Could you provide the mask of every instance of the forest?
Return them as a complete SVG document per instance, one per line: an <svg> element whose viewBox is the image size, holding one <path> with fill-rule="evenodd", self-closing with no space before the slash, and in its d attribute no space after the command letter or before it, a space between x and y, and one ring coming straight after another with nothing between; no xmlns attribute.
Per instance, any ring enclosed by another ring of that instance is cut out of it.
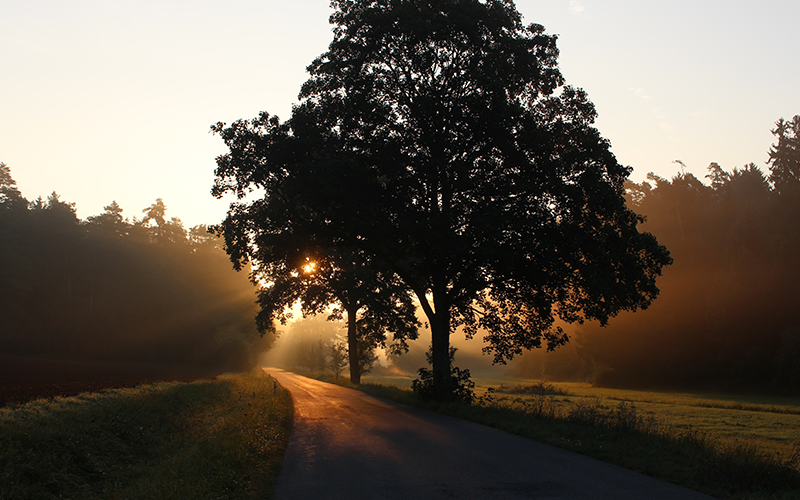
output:
<svg viewBox="0 0 800 500"><path fill-rule="evenodd" d="M271 342L272 336L261 337L255 326L255 290L245 273L234 273L218 238L201 225L186 230L178 217L168 218L163 200L159 199L131 220L123 216L123 209L114 201L102 213L79 220L73 203L62 201L56 193L29 202L17 188L9 167L0 163L0 318L0 353L6 356L144 365L181 368L184 373L207 375L250 367Z"/></svg>
<svg viewBox="0 0 800 500"><path fill-rule="evenodd" d="M752 163L729 171L712 162L703 180L682 171L670 180L651 175L643 183L627 183L628 205L647 218L641 229L653 233L670 251L675 263L665 268L658 284L661 293L649 309L635 313L621 313L604 328L589 322L572 331L570 344L552 353L530 352L513 365L516 374L554 379L588 380L603 386L649 387L740 390L748 391L769 389L796 392L800 391L800 295L797 288L800 283L800 143L800 115L790 121L779 120L773 132L777 140L769 152L768 173Z"/></svg>
<svg viewBox="0 0 800 500"><path fill-rule="evenodd" d="M762 390L796 393L800 387L800 295L796 292L800 279L800 157L797 146L800 117L778 122L767 173L752 163L728 171L712 162L703 180L683 170L670 180L650 174L645 182L626 184L628 206L646 218L641 229L654 234L669 250L674 261L658 280L659 296L647 310L617 315L604 328L594 321L567 328L570 342L552 352L538 348L510 361L506 374L554 380L582 380L605 386L751 391ZM17 189L8 166L0 166L0 291L0 353L5 355L183 366L205 373L246 368L274 343L273 331L261 338L255 326L255 291L245 272L235 273L219 239L202 226L185 229L179 218L168 218L161 198L130 221L114 201L101 214L79 220L73 205L55 194L29 202ZM338 328L319 320L287 329L282 363L324 369L317 357L328 355ZM410 373L423 365L429 335L423 334L406 355L388 358L389 368ZM455 342L467 367L486 368L490 357L478 358L472 343Z"/></svg>

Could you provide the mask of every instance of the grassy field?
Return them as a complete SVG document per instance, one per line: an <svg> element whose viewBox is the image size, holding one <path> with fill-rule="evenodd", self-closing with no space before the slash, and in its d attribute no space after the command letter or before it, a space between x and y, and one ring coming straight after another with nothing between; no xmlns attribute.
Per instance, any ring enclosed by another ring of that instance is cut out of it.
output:
<svg viewBox="0 0 800 500"><path fill-rule="evenodd" d="M800 398L712 394L670 393L594 388L584 384L555 384L574 396L558 396L554 398L567 405L578 398L598 398L603 405L611 406L621 401L631 402L644 414L651 415L680 430L693 430L713 436L725 445L749 444L766 453L773 453L785 457L797 452L800 445Z"/></svg>
<svg viewBox="0 0 800 500"><path fill-rule="evenodd" d="M800 499L800 398L789 398L711 394L654 392L596 388L586 384L567 383L549 384L538 381L515 381L511 387L508 380L476 379L476 393L484 398L472 406L453 404L423 404L431 409L478 422L584 454L725 499ZM407 388L411 380L401 377L366 377L359 388L376 395L408 404L419 404ZM549 390L530 391L544 387Z"/></svg>
<svg viewBox="0 0 800 500"><path fill-rule="evenodd" d="M702 433L727 446L750 445L763 452L786 458L800 451L800 397L788 397L676 392L660 392L602 388L583 383L551 383L566 395L551 395L557 412L568 413L575 403L598 404L602 408L608 409L618 406L620 402L629 402L642 416L650 416L678 431ZM476 394L485 395L488 389L508 388L529 386L541 382L534 380L516 380L510 385L508 380L476 379ZM405 377L368 377L363 378L365 383L410 387L412 379ZM505 393L496 392L493 399L502 404L510 404L516 401L530 401L536 397L519 391Z"/></svg>
<svg viewBox="0 0 800 500"><path fill-rule="evenodd" d="M46 399L0 407L0 499L37 499L60 498L103 499L181 499L268 498L280 468L291 425L292 411L290 394L281 388L273 395L272 380L260 369L247 374L230 374L193 382L168 382L82 394L73 397Z"/></svg>

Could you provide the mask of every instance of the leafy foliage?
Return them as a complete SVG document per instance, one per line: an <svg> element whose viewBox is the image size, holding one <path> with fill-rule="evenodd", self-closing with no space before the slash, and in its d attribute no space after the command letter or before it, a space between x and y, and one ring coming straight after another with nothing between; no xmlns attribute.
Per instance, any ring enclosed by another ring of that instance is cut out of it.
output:
<svg viewBox="0 0 800 500"><path fill-rule="evenodd" d="M631 171L618 163L592 123L597 113L583 90L565 85L557 66L556 38L536 24L525 26L512 3L498 0L403 1L334 0L334 38L327 51L309 66L310 79L301 87L301 100L286 123L265 113L253 120L215 126L232 152L219 158L214 193L230 191L243 195L253 188L265 190L264 199L232 206L222 230L234 262L245 261L255 245L262 247L253 235L266 232L293 248L338 241L367 255L369 260L397 275L418 300L432 328L432 381L439 396L447 398L450 334L461 325L469 336L485 331L486 352L502 363L529 348L562 346L568 339L555 317L571 322L595 319L605 322L620 311L646 308L658 293L654 280L671 258L651 235L637 231L641 218L624 206L624 182Z"/></svg>
<svg viewBox="0 0 800 500"><path fill-rule="evenodd" d="M415 314L415 308L407 289L395 274L362 250L345 242L334 234L312 230L306 219L308 209L302 194L307 187L287 182L282 172L258 172L260 165L251 165L254 150L277 161L286 161L279 158L298 147L278 121L265 115L250 121L238 121L228 128L220 123L211 128L227 142L230 152L217 158L217 180L212 191L217 197L229 190L244 194L237 184L230 184L226 178L241 175L243 170L252 170L252 176L245 181L268 192L267 197L249 205L233 204L224 222L213 229L225 237L226 247L235 268L240 269L245 263L254 262L251 280L264 284L259 291L259 312L257 322L261 331L274 331L273 321L285 324L292 314L289 308L299 301L304 316L328 312L330 320L346 320L348 327L348 348L351 383L358 384L366 364L359 359L379 346L397 353L407 350L407 341L417 338L418 321ZM297 179L302 184L315 182L313 178Z"/></svg>

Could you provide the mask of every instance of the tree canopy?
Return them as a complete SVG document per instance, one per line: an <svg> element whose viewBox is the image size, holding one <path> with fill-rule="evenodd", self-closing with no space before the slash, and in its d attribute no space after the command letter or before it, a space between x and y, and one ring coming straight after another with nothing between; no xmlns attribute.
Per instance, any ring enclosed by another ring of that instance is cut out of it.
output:
<svg viewBox="0 0 800 500"><path fill-rule="evenodd" d="M462 326L469 337L483 330L487 353L502 363L525 350L545 345L551 349L569 340L555 322L557 316L571 323L593 318L605 322L620 311L646 307L659 293L654 281L671 257L652 235L637 231L641 218L625 206L624 183L631 170L618 164L607 142L592 125L597 112L583 90L566 85L557 65L556 35L547 35L541 25L525 25L512 2L497 0L334 0L334 38L328 50L308 67L310 75L288 122L262 113L257 119L216 126L231 150L219 158L215 193L263 188L263 199L232 206L224 233L234 262L249 255L257 228L266 224L322 239L337 238L386 265L414 293L430 323L432 334L432 383L439 398L451 392L450 333ZM260 217L257 208L269 205L284 216L278 224Z"/></svg>
<svg viewBox="0 0 800 500"><path fill-rule="evenodd" d="M274 332L274 320L285 324L290 315L289 308L299 301L304 315L327 313L330 319L346 319L350 374L351 382L358 384L364 367L363 359L370 359L374 348L380 346L397 353L407 349L406 341L417 337L418 322L408 289L391 269L357 246L351 244L334 232L321 231L303 215L310 208L304 205L308 187L301 184L314 182L313 178L286 179L282 172L270 172L253 165L250 179L231 184L221 172L230 172L249 160L260 161L253 153L253 148L266 155L292 155L300 145L276 119L263 115L255 120L235 122L229 129L220 123L211 128L224 139L231 152L218 158L217 180L212 193L219 196L230 188L243 195L249 186L264 189L272 195L248 204L234 203L225 220L215 229L224 235L228 252L237 270L246 262L255 261L250 278L261 286L258 293L261 310L256 319L261 332ZM393 333L391 341L387 337L387 331Z"/></svg>
<svg viewBox="0 0 800 500"><path fill-rule="evenodd" d="M161 199L145 210L144 220L127 220L117 202L110 202L103 213L80 220L75 213L75 204L61 200L56 193L29 203L17 189L8 167L0 163L0 315L0 352L4 355L51 358L68 358L91 362L112 362L185 369L199 376L249 368L272 341L272 337L259 338L254 319L257 310L254 289L244 276L233 272L219 240L200 225L187 232L178 218L165 217L166 207Z"/></svg>
<svg viewBox="0 0 800 500"><path fill-rule="evenodd" d="M299 301L304 315L325 314L332 320L345 320L347 327L347 348L351 382L359 385L361 376L371 366L374 348L381 347L393 353L400 353L407 350L407 341L416 339L419 323L416 317L416 309L407 290L394 274L378 268L364 252L331 244L326 247L304 248L299 252L293 249L290 254L277 253L277 246L268 244L275 241L270 232L261 232L257 238L255 259L260 263L252 273L264 284L258 292L261 309L257 319L266 330L277 317L284 324L291 312L287 309ZM387 339L387 332L393 332L392 339Z"/></svg>

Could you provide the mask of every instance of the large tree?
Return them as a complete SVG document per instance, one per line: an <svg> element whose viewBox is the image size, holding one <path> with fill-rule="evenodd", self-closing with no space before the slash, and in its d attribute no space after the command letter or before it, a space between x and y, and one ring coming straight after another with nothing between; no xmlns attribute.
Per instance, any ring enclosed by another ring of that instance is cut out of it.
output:
<svg viewBox="0 0 800 500"><path fill-rule="evenodd" d="M275 318L285 323L289 314L288 308L299 301L304 315L327 313L330 320L344 320L347 325L347 351L351 384L360 384L361 376L371 368L375 347L382 347L397 355L408 350L407 340L416 339L419 323L416 317L415 308L407 289L393 273L378 269L362 251L330 245L325 247L298 246L286 254L264 243L275 240L262 233L255 239L256 247L265 251L257 251L253 256L259 263L253 272L262 285L259 292L260 311L258 321L266 330ZM386 336L390 331L393 335L391 339Z"/></svg>
<svg viewBox="0 0 800 500"><path fill-rule="evenodd" d="M351 383L358 384L376 347L388 348L393 354L407 351L407 341L417 338L418 320L409 290L391 269L360 248L332 232L320 231L315 217L308 215L309 205L306 200L312 178L287 177L281 162L291 163L314 147L287 135L287 128L266 116L251 121L238 121L229 128L220 123L211 128L224 139L231 152L218 158L218 178L213 191L217 195L246 184L266 190L269 196L249 204L235 204L216 230L225 236L226 245L237 270L246 262L253 261L252 280L259 285L259 303L261 310L257 317L257 324L262 332L274 330L273 321L287 322L293 305L299 302L304 316L327 313L332 320L345 320L347 324L347 341ZM226 183L227 172L250 170L254 174L248 181L231 184ZM263 156L278 164L276 171L248 163Z"/></svg>
<svg viewBox="0 0 800 500"><path fill-rule="evenodd" d="M290 121L283 122L265 113L253 120L218 129L236 149L219 159L217 189L245 193L254 186L265 189L264 204L275 198L291 199L287 211L291 223L326 239L334 235L388 265L416 295L432 330L432 377L435 394L445 399L454 387L450 371L450 335L461 326L468 337L485 331L486 351L501 363L526 349L547 345L551 350L569 339L554 323L557 316L571 323L590 318L605 322L619 311L646 307L659 293L654 281L671 257L652 235L637 231L642 218L627 208L622 194L630 169L620 165L592 123L597 113L583 90L567 86L557 67L556 35L547 35L541 25L526 25L510 0L333 0L334 39L328 51L313 62ZM245 231L233 229L226 236L232 257L245 255L250 241ZM235 205L231 214L246 212L246 205Z"/></svg>

